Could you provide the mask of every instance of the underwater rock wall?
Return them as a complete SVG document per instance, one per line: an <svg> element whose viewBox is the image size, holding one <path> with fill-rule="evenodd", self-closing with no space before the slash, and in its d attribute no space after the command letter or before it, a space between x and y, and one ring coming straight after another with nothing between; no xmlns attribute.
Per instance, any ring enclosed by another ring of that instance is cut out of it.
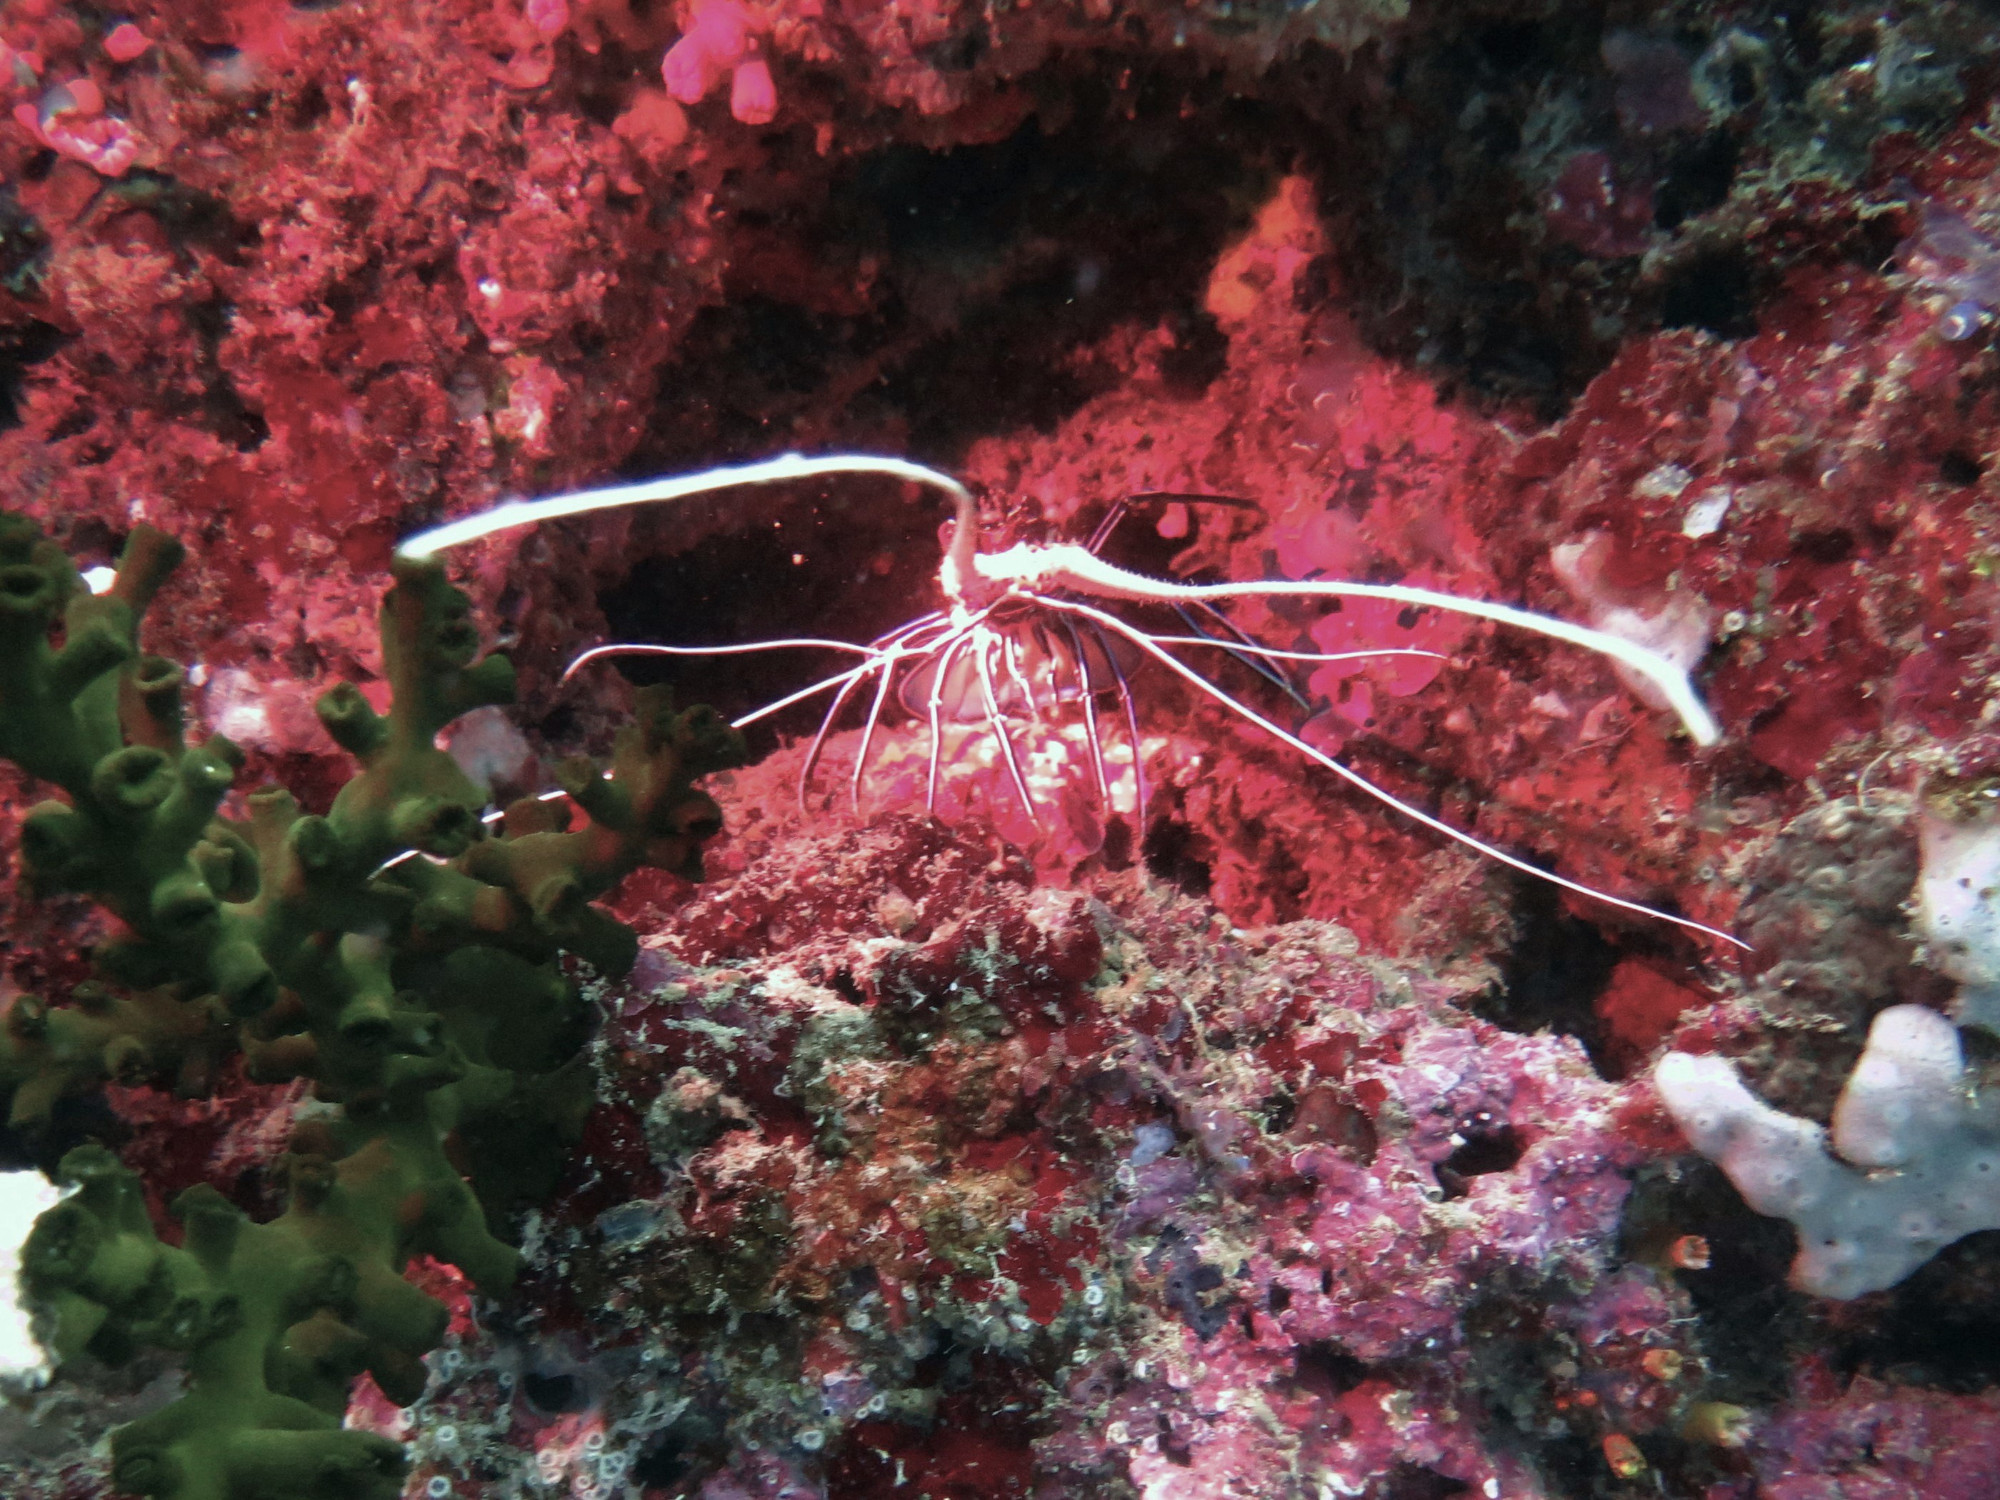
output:
<svg viewBox="0 0 2000 1500"><path fill-rule="evenodd" d="M1836 1302L1788 1286L1796 1244L1688 1145L1647 1079L1662 1052L1718 1056L1794 1124L1826 1123L1878 1014L1911 1003L1958 1020L1971 1088L1991 1082L1990 893L1949 883L1990 863L1996 607L2000 141L1991 111L2000 26L1973 0L1902 7L1547 3L1062 4L217 0L104 7L4 0L0 42L0 506L33 517L84 570L111 565L142 521L187 545L142 644L189 667L188 715L318 814L349 773L311 704L339 681L388 707L375 607L396 538L503 498L798 449L892 451L960 473L979 495L987 547L1106 533L1106 559L1162 578L1392 581L1529 606L1639 640L1691 668L1725 735L1700 750L1600 658L1421 609L1246 600L1234 626L1275 651L1422 650L1435 656L1297 663L1278 684L1215 652L1223 688L1400 798L1569 879L1737 933L1747 954L1520 877L1368 800L1190 684L1133 665L1137 744L1107 703L1101 790L1078 705L1016 730L1032 814L996 739L956 725L930 818L924 715L891 697L850 801L859 705L798 791L812 709L751 729L760 764L707 781L724 814L704 886L641 870L610 901L642 945L628 981L567 969L591 997L595 1104L554 1196L496 1214L524 1269L498 1302L430 1258L408 1272L453 1318L412 1405L357 1384L347 1420L402 1445L408 1495L999 1496L1978 1496L1992 1493L1995 1232L1967 1236L1891 1288ZM886 482L855 479L502 535L448 561L520 677L519 713L480 709L445 732L495 802L548 786L564 754L607 751L633 690L614 668L562 669L594 640L871 639L937 603L938 509ZM204 1181L259 1221L279 1214L278 1160L325 1105L225 1063L200 1082L119 1073L0 1145L10 1167L101 1141L138 1175L158 1232L178 1191ZM103 1433L170 1400L177 1367L148 1353L114 1370L82 1360L0 1411L0 1490L36 1498L107 1493ZM118 926L96 905L21 885L9 860L4 926L9 1004L103 1005L89 956ZM741 715L812 681L812 662L776 655L687 664L678 697ZM49 788L0 767L0 847Z"/></svg>

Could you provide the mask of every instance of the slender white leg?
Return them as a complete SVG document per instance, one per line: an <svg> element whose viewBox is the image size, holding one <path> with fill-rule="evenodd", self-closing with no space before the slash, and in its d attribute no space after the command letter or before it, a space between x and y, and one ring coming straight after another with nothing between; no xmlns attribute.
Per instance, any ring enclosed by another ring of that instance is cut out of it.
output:
<svg viewBox="0 0 2000 1500"><path fill-rule="evenodd" d="M977 620L973 624L957 632L949 642L939 648L928 705L930 743L926 789L926 810L935 816L941 768L942 746L942 717L941 712L943 685L952 667L953 659L969 647Z"/></svg>
<svg viewBox="0 0 2000 1500"><path fill-rule="evenodd" d="M973 649L988 723L1001 748L1010 776L1032 822L1040 829L1041 820L1020 765L1015 748L998 705L989 655L998 646L994 634L990 630L982 632Z"/></svg>
<svg viewBox="0 0 2000 1500"><path fill-rule="evenodd" d="M1079 689L1083 705L1087 747L1100 806L1107 817L1111 811L1109 784L1095 702L1097 687L1093 677L1086 648L1074 622L1066 618L1060 621L1070 640L1074 659L1077 664Z"/></svg>

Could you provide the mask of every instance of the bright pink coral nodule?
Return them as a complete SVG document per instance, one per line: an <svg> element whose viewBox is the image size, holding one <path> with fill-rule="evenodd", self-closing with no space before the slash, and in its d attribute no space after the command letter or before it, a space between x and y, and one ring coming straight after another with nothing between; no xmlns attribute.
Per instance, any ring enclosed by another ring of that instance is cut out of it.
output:
<svg viewBox="0 0 2000 1500"><path fill-rule="evenodd" d="M569 24L570 12L567 0L527 0L525 15L530 24L544 36L553 37L560 35Z"/></svg>
<svg viewBox="0 0 2000 1500"><path fill-rule="evenodd" d="M88 165L104 176L121 177L137 157L138 141L124 120L104 112L103 94L91 79L79 78L47 90L39 106L25 103L15 105L14 116L19 123L47 147Z"/></svg>
<svg viewBox="0 0 2000 1500"><path fill-rule="evenodd" d="M692 105L707 97L727 74L731 80L731 113L741 122L760 126L775 118L777 107L775 87L767 62L758 54L755 27L749 12L734 0L703 0L694 8L692 23L663 59L662 78L670 95L681 104Z"/></svg>

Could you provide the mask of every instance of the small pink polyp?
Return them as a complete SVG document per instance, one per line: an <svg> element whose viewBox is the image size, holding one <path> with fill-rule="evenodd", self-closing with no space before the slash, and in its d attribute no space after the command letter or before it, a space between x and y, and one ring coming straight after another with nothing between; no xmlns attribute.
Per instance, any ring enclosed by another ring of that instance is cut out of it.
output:
<svg viewBox="0 0 2000 1500"><path fill-rule="evenodd" d="M775 117L777 110L775 84L767 64L761 57L753 56L737 66L732 77L731 100L731 114L740 122L751 125L767 124Z"/></svg>
<svg viewBox="0 0 2000 1500"><path fill-rule="evenodd" d="M775 117L777 106L775 85L767 63L757 54L754 27L749 13L733 0L707 0L696 6L689 28L667 53L662 64L662 79L670 96L684 105L694 105L710 95L726 75L731 78L731 110L734 117L745 124L765 124Z"/></svg>
<svg viewBox="0 0 2000 1500"><path fill-rule="evenodd" d="M527 0L525 15L530 24L544 36L553 38L560 35L569 24L570 14L568 0Z"/></svg>
<svg viewBox="0 0 2000 1500"><path fill-rule="evenodd" d="M108 33L104 40L104 50L111 59L120 63L132 61L145 53L152 45L151 40L140 28L130 22L121 22Z"/></svg>
<svg viewBox="0 0 2000 1500"><path fill-rule="evenodd" d="M87 78L79 78L47 90L39 105L17 104L13 112L16 120L45 146L89 166L104 176L121 177L135 161L139 145L125 121L104 113L103 95L95 83Z"/></svg>

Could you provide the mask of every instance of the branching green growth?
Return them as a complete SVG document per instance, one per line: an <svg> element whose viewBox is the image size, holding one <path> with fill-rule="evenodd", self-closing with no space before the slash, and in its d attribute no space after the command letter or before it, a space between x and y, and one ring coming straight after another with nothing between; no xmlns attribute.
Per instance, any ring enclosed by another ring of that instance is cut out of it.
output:
<svg viewBox="0 0 2000 1500"><path fill-rule="evenodd" d="M564 787L589 821L573 831L555 806L524 801L487 837L479 791L435 740L456 715L513 697L511 663L481 652L467 601L432 560L399 559L380 617L392 709L379 716L353 686L335 687L317 704L322 723L360 765L325 817L307 815L282 788L252 793L247 823L218 814L243 757L224 737L185 742L179 668L138 649L143 609L181 555L177 543L143 526L134 534L109 592L89 595L68 558L24 519L0 515L0 753L65 794L32 810L23 826L23 860L35 889L89 894L126 930L96 955L103 976L58 1005L17 995L0 1023L0 1093L16 1131L36 1131L58 1098L118 1078L202 1091L217 1061L240 1048L253 1078L305 1077L338 1114L295 1138L285 1164L290 1202L276 1221L256 1225L209 1187L176 1200L184 1244L158 1239L137 1178L99 1145L69 1151L60 1172L79 1191L39 1221L24 1250L23 1287L55 1356L123 1360L144 1344L186 1351L190 1389L180 1400L114 1435L114 1477L121 1489L166 1500L384 1500L398 1491L405 1462L396 1444L339 1427L350 1383L365 1371L399 1404L416 1398L446 1310L402 1278L416 1255L457 1265L487 1295L506 1292L519 1258L493 1231L510 1206L546 1192L593 1096L578 1052L587 1032L577 993L555 963L564 951L620 973L637 953L633 934L589 903L642 863L698 876L701 844L721 823L695 779L742 759L741 738L704 708L678 713L663 690L646 690L606 773L584 759L563 766Z"/></svg>

